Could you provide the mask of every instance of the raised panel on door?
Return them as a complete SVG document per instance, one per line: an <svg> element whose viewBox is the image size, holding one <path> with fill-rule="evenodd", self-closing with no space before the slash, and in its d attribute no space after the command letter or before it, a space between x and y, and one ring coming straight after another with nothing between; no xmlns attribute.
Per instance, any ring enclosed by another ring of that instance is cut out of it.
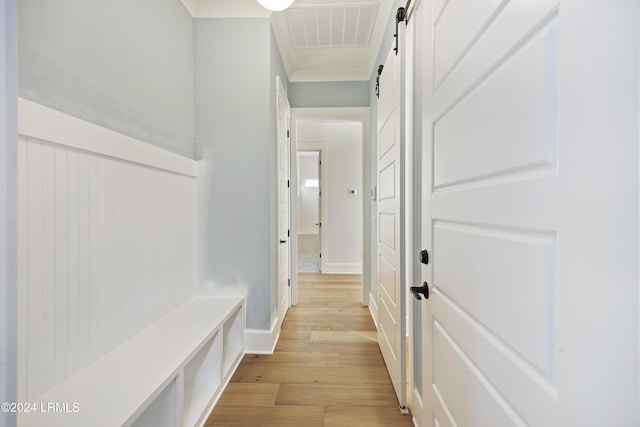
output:
<svg viewBox="0 0 640 427"><path fill-rule="evenodd" d="M542 372L550 379L554 378L555 358L554 319L550 315L555 309L556 279L556 256L557 236L553 234L544 234L496 230L473 226L447 225L436 222L434 229L434 252L438 257L434 275L439 291L472 317L480 326L488 330L507 345L513 354Z"/></svg>

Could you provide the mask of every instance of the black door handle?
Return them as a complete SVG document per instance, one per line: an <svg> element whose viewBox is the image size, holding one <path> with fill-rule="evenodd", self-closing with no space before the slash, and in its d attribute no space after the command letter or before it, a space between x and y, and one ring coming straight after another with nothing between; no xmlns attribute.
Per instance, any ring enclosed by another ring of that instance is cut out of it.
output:
<svg viewBox="0 0 640 427"><path fill-rule="evenodd" d="M410 290L413 295L416 299L421 300L422 298L420 294L424 295L425 299L429 299L429 292L428 283L426 282L425 281L421 287L411 287Z"/></svg>
<svg viewBox="0 0 640 427"><path fill-rule="evenodd" d="M280 240L280 244L283 244L287 242L287 240Z"/></svg>

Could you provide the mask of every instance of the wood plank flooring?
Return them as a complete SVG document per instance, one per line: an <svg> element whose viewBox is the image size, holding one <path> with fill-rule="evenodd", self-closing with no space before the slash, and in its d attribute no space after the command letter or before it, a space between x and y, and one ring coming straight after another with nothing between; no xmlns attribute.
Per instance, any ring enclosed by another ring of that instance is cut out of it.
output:
<svg viewBox="0 0 640 427"><path fill-rule="evenodd" d="M273 355L246 355L237 370L205 426L309 426L355 426L379 427L412 426L411 415L400 415L396 397L377 343L377 332L367 308L361 305L361 277L350 275L323 275L315 273L301 273L299 279L299 305L291 308L283 324L280 338Z"/></svg>

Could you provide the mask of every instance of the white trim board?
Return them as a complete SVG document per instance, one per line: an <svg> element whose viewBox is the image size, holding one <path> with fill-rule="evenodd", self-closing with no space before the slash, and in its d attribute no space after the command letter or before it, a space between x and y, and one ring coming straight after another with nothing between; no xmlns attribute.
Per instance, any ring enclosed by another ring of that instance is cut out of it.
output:
<svg viewBox="0 0 640 427"><path fill-rule="evenodd" d="M273 354L274 350L279 338L281 323L277 317L269 330L251 329L245 329L245 354Z"/></svg>
<svg viewBox="0 0 640 427"><path fill-rule="evenodd" d="M378 312L378 308L376 299L370 292L369 295L369 302L368 307L373 320L376 327L377 330L378 328L378 318L377 320Z"/></svg>
<svg viewBox="0 0 640 427"><path fill-rule="evenodd" d="M368 126L370 119L370 107L320 107L318 108L291 108L292 119L317 119L336 120L359 121L365 123L365 126Z"/></svg>
<svg viewBox="0 0 640 427"><path fill-rule="evenodd" d="M325 265L326 270L323 270L323 273L328 274L354 274L354 275L363 273L362 268L362 263L328 263L328 261Z"/></svg>
<svg viewBox="0 0 640 427"><path fill-rule="evenodd" d="M197 162L172 152L119 133L23 98L18 98L18 133L23 136L55 143L139 164L193 177L197 177Z"/></svg>

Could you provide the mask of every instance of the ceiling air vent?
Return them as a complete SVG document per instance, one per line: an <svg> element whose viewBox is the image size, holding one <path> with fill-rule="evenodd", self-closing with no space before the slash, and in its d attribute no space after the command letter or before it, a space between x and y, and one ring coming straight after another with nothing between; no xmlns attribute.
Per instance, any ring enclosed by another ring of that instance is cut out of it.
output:
<svg viewBox="0 0 640 427"><path fill-rule="evenodd" d="M294 48L305 48L352 47L369 46L378 11L378 2L343 5L336 4L326 5L293 6L285 11Z"/></svg>

